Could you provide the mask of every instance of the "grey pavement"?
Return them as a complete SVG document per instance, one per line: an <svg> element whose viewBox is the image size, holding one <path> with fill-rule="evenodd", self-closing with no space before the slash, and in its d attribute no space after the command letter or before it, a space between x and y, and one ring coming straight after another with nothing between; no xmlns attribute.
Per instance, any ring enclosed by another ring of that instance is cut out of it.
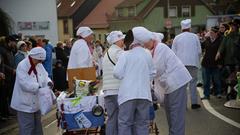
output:
<svg viewBox="0 0 240 135"><path fill-rule="evenodd" d="M186 135L240 135L240 128L235 127L212 114L206 109L202 103L199 97L199 103L200 101L202 107L201 108L196 110L192 110L190 107L190 103L188 103L188 107L186 113ZM211 106L219 113L232 120L240 124L240 110L228 108L227 108L222 105L226 102L225 98L219 99L218 99L213 96L212 96L210 101L209 101ZM44 134L47 135L57 135L61 134L61 129L57 127L57 122L55 119L55 109L48 114L48 115L43 117L43 124ZM166 118L164 108L160 108L160 109L156 111L156 116L155 121L159 130L160 134L158 135L168 135L168 127ZM4 128L1 127L0 134L3 135L16 135L18 131L16 121L15 122L9 125L8 125ZM15 125L15 127L13 128L9 127L13 125ZM5 130L5 132L4 133L1 131ZM150 134L153 135L155 134Z"/></svg>
<svg viewBox="0 0 240 135"><path fill-rule="evenodd" d="M215 116L207 111L199 98L199 103L201 103L201 108L199 109L193 110L190 108L190 104L188 101L188 106L186 114L186 135L240 135L240 128L235 127L224 121ZM225 98L217 99L217 98L213 96L210 101L209 100L211 106L218 112L223 115L239 123L240 121L240 110L235 109L227 108L223 106L226 101L226 99ZM165 113L164 108L160 108L156 113L157 117L155 119L160 132L160 135L168 135L168 129L166 117Z"/></svg>

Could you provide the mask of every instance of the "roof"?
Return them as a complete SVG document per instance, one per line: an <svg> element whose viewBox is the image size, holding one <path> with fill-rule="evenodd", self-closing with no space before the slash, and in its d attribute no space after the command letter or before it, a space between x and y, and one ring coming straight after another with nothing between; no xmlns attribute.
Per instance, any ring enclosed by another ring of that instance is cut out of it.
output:
<svg viewBox="0 0 240 135"><path fill-rule="evenodd" d="M240 13L240 6L239 1L233 0L227 0L229 1L223 0L217 0L219 1L211 0L200 0L200 2L201 2L214 14L219 14L220 11L222 15L223 14L228 14L227 11L228 13L228 8L229 6L233 6L233 10L238 13L239 11Z"/></svg>
<svg viewBox="0 0 240 135"><path fill-rule="evenodd" d="M107 20L108 16L109 16L113 13L116 6L124 0L101 0L99 3L91 12L78 26L87 26L93 28L106 28L110 25L109 24Z"/></svg>
<svg viewBox="0 0 240 135"><path fill-rule="evenodd" d="M119 4L116 8L128 7L135 6L142 2L144 0L124 0L123 2Z"/></svg>
<svg viewBox="0 0 240 135"><path fill-rule="evenodd" d="M205 4L205 7L209 9L209 11L213 13L214 14L216 14L216 12L208 3L213 0L200 0L200 3L201 1L204 6Z"/></svg>
<svg viewBox="0 0 240 135"><path fill-rule="evenodd" d="M86 0L59 0L59 2L57 4L57 13L58 17L71 17L80 7L85 1Z"/></svg>

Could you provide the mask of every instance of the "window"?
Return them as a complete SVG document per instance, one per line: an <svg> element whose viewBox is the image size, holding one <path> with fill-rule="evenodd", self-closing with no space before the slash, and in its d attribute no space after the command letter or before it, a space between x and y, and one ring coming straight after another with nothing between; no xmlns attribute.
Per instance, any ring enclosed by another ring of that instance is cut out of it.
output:
<svg viewBox="0 0 240 135"><path fill-rule="evenodd" d="M63 20L63 30L64 34L68 34L69 33L68 24L68 20L64 19L66 20Z"/></svg>
<svg viewBox="0 0 240 135"><path fill-rule="evenodd" d="M130 17L135 16L135 7L129 7L128 10L128 16Z"/></svg>
<svg viewBox="0 0 240 135"><path fill-rule="evenodd" d="M107 34L104 34L105 38L104 37L104 42L108 41L106 40L107 38Z"/></svg>
<svg viewBox="0 0 240 135"><path fill-rule="evenodd" d="M123 16L123 8L119 8L121 9L118 9L118 16L121 17Z"/></svg>
<svg viewBox="0 0 240 135"><path fill-rule="evenodd" d="M182 16L185 17L190 17L191 15L191 10L190 6L182 6Z"/></svg>
<svg viewBox="0 0 240 135"><path fill-rule="evenodd" d="M99 34L99 39L101 42L101 34Z"/></svg>
<svg viewBox="0 0 240 135"><path fill-rule="evenodd" d="M168 16L171 17L177 17L177 7L175 6L170 6L168 12Z"/></svg>

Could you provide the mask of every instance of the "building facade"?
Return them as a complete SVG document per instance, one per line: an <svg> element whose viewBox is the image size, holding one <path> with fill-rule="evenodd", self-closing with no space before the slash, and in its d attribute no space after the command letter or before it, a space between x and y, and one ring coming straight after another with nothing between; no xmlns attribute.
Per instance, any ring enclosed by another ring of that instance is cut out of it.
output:
<svg viewBox="0 0 240 135"><path fill-rule="evenodd" d="M101 0L59 0L57 3L58 24L58 31L59 29L58 35L60 40L63 41L64 41L71 38L76 37L76 33L79 23L85 19L88 15L97 5L100 1Z"/></svg>
<svg viewBox="0 0 240 135"><path fill-rule="evenodd" d="M188 18L192 19L193 32L195 32L202 27L204 27L206 23L206 16L215 14L212 9L208 7L205 3L200 0L186 0L182 1L178 0L134 0L130 2L126 0L119 4L116 8L115 12L111 18L109 18L110 24L110 29L120 29L126 31L131 28L135 26L144 26L152 31L165 32L168 30L174 34L178 34L180 31L180 21L184 19Z"/></svg>
<svg viewBox="0 0 240 135"><path fill-rule="evenodd" d="M13 28L13 32L11 33L22 33L23 37L37 36L49 39L52 44L55 44L58 40L57 20L56 1L57 0L17 0L1 0L0 3L0 8L4 11L9 15L13 22L12 26Z"/></svg>

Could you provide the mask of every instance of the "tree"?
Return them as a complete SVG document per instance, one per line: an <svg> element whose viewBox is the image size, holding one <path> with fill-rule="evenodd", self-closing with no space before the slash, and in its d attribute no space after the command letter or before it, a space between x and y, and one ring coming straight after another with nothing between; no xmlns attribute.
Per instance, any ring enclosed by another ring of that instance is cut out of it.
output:
<svg viewBox="0 0 240 135"><path fill-rule="evenodd" d="M7 13L5 13L0 7L0 27L1 25L0 33L0 37L3 36L8 36L10 33L12 29L11 24L11 20Z"/></svg>

